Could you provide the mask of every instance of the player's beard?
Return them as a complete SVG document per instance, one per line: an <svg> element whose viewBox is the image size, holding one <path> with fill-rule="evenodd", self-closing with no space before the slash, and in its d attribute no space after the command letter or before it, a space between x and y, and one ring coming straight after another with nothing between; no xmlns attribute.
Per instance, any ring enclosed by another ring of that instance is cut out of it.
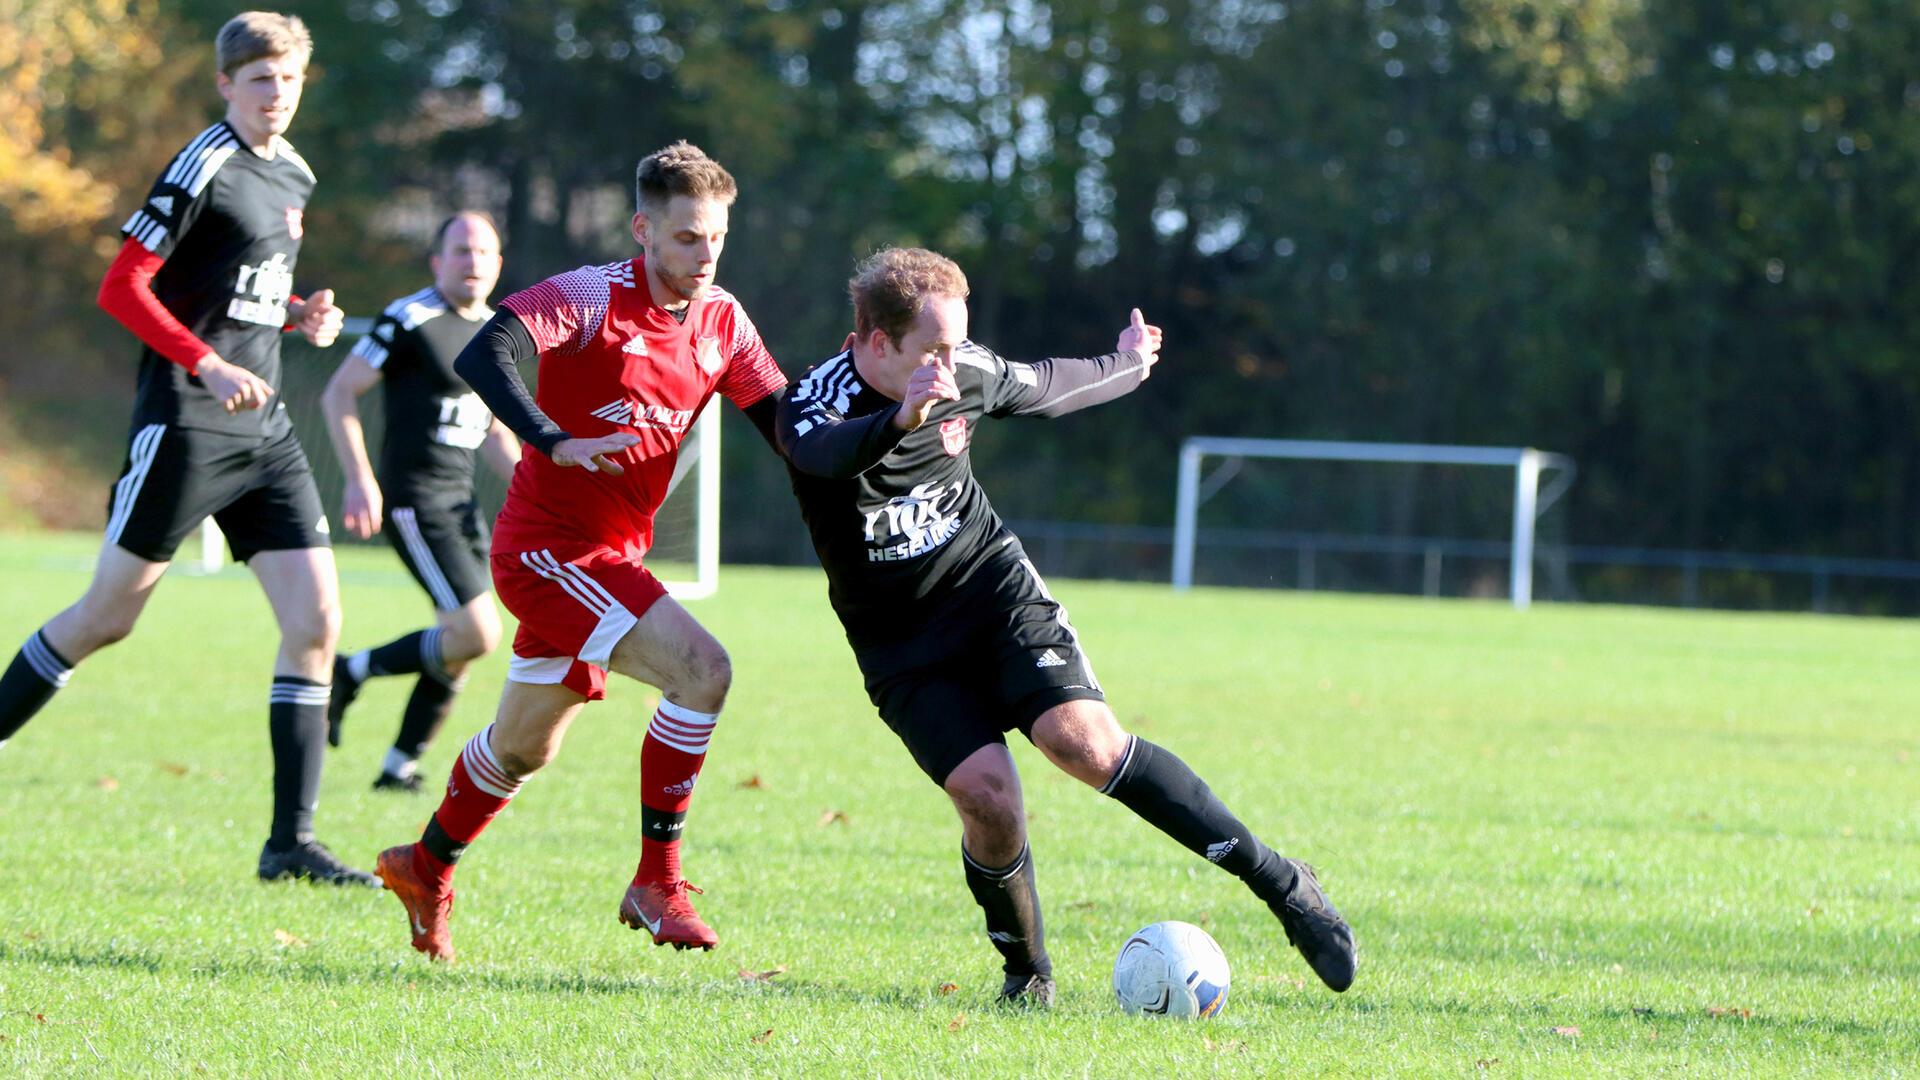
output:
<svg viewBox="0 0 1920 1080"><path fill-rule="evenodd" d="M713 283L712 270L708 269L706 281L696 281L694 275L682 275L670 274L661 269L655 269L655 277L668 292L681 299L691 301L702 299Z"/></svg>

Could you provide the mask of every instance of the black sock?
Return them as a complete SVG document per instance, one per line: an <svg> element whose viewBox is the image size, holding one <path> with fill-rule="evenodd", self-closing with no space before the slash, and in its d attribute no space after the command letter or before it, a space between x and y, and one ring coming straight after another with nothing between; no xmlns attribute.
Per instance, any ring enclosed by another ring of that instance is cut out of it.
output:
<svg viewBox="0 0 1920 1080"><path fill-rule="evenodd" d="M25 642L0 679L0 744L4 743L34 716L68 680L74 666L58 654L47 642L42 631L36 631Z"/></svg>
<svg viewBox="0 0 1920 1080"><path fill-rule="evenodd" d="M422 673L407 702L394 748L411 760L418 760L440 729L449 713L464 679L445 681L429 673Z"/></svg>
<svg viewBox="0 0 1920 1080"><path fill-rule="evenodd" d="M1051 975L1051 963L1045 947L1043 923L1030 849L1024 846L1012 865L996 869L983 866L970 856L963 847L962 853L967 885L984 912L988 937L1004 959L1004 971L1010 975Z"/></svg>
<svg viewBox="0 0 1920 1080"><path fill-rule="evenodd" d="M1187 848L1242 879L1259 898L1270 903L1282 896L1293 886L1295 874L1291 865L1271 850L1226 808L1210 789L1184 762L1167 750L1137 736L1131 736L1125 756L1103 791Z"/></svg>
<svg viewBox="0 0 1920 1080"><path fill-rule="evenodd" d="M273 822L268 847L281 851L313 838L313 814L317 805L326 744L327 721L326 714L330 692L328 684L292 675L275 675L270 694L269 717L274 769L274 799Z"/></svg>
<svg viewBox="0 0 1920 1080"><path fill-rule="evenodd" d="M431 664L437 669L439 665L439 640L441 632L437 627L412 632L368 651L368 672L370 676L382 676L419 673L428 669L426 655L428 651L423 645L431 645Z"/></svg>

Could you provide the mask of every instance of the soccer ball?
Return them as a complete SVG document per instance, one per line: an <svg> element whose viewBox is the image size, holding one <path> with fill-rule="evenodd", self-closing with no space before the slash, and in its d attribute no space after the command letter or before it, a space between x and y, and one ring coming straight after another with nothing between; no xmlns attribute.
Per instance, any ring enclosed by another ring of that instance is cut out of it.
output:
<svg viewBox="0 0 1920 1080"><path fill-rule="evenodd" d="M1130 1015L1142 1014L1193 1018L1217 1015L1225 1006L1230 982L1229 964L1218 944L1201 928L1181 921L1163 921L1146 926L1129 937L1120 950L1113 969L1113 986L1121 1007Z"/></svg>

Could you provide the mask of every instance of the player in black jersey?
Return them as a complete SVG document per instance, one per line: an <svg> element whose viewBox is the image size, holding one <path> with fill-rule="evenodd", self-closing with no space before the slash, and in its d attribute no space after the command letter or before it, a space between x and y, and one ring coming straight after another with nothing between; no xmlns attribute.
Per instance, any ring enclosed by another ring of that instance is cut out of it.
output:
<svg viewBox="0 0 1920 1080"><path fill-rule="evenodd" d="M795 491L872 701L930 778L948 793L963 823L963 872L1007 973L1001 997L1013 1003L1051 1005L1054 992L1017 774L1003 734L1017 728L1059 768L1120 802L1191 850L1241 878L1271 909L1320 978L1338 992L1351 985L1357 960L1351 930L1323 894L1310 867L1269 850L1177 756L1119 727L1069 621L971 473L967 449L982 417L1057 416L1121 396L1144 382L1156 360L1161 336L1136 310L1114 353L1095 358L1012 362L967 339L966 279L955 263L927 250L890 248L864 261L851 282L856 328L847 351L814 366L780 405L778 430Z"/></svg>
<svg viewBox="0 0 1920 1080"><path fill-rule="evenodd" d="M266 592L282 635L267 709L274 760L272 828L257 867L261 879L300 878L377 886L377 879L343 864L313 838L312 825L325 749L325 713L339 621L336 575L323 512L307 461L279 402L281 333L294 328L322 347L336 338L343 318L326 289L303 300L292 293L304 211L315 181L311 170L282 136L296 112L311 51L310 35L297 17L250 11L228 22L217 35L217 88L228 104L225 119L195 136L162 173L145 201L122 228L126 241L101 287L100 304L144 341L128 458L110 496L105 541L87 594L32 635L0 679L0 743L15 733L66 683L76 663L128 635L182 538L210 514Z"/></svg>
<svg viewBox="0 0 1920 1080"><path fill-rule="evenodd" d="M493 313L486 303L502 267L499 236L487 216L467 211L447 218L436 234L432 286L393 302L334 374L322 399L336 454L347 476L342 520L362 540L382 530L436 607L437 625L335 660L328 740L337 747L344 712L372 676L418 674L395 741L387 752L374 789L419 792L424 784L415 764L451 709L469 663L496 648L502 632L490 585L487 529L473 501L474 458L478 451L506 479L519 459L519 443L452 368L455 358ZM384 437L377 479L366 450L356 399L378 384L384 384Z"/></svg>

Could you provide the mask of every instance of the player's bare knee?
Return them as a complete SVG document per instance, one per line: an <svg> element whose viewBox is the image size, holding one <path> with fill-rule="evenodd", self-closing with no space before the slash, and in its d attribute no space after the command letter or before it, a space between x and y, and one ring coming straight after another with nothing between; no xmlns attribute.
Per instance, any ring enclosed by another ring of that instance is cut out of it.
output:
<svg viewBox="0 0 1920 1080"><path fill-rule="evenodd" d="M122 641L130 635L137 620L137 612L112 610L90 614L83 624L89 652Z"/></svg>
<svg viewBox="0 0 1920 1080"><path fill-rule="evenodd" d="M682 687L667 689L678 691L669 695L678 703L701 712L716 713L721 710L731 686L732 670L730 656L718 642L710 639L690 653L687 675Z"/></svg>
<svg viewBox="0 0 1920 1080"><path fill-rule="evenodd" d="M1032 726L1032 741L1054 764L1075 777L1096 786L1105 783L1124 755L1127 736L1108 707L1097 701L1071 701L1050 709Z"/></svg>

